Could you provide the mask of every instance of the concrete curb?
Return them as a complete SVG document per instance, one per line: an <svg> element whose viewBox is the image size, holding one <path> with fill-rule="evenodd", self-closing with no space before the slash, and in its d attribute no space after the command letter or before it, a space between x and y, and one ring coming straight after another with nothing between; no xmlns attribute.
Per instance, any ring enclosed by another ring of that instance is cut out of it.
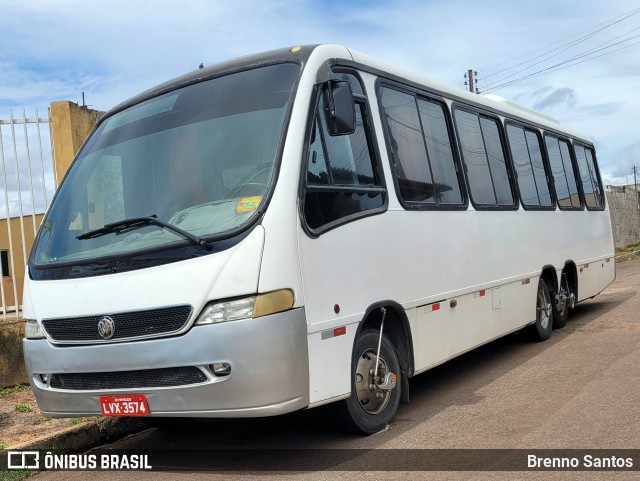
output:
<svg viewBox="0 0 640 481"><path fill-rule="evenodd" d="M20 444L8 447L11 450L42 450L49 449L59 451L83 451L99 445L115 441L129 435L147 428L142 422L135 418L98 418L94 421L88 421L36 439Z"/></svg>

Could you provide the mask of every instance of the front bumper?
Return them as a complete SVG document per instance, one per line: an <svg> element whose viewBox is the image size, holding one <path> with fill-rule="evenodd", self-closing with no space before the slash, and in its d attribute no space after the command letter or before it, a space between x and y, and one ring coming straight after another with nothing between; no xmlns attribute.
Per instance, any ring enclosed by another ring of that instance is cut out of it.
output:
<svg viewBox="0 0 640 481"><path fill-rule="evenodd" d="M56 346L45 340L24 340L23 345L27 369L36 399L43 415L51 417L101 416L99 397L104 395L125 394L146 394L151 416L220 417L256 417L282 414L307 407L309 403L309 377L306 321L303 308L260 318L193 327L183 335L169 338L109 344L78 346ZM185 366L195 366L205 374L206 381L195 384L152 388L140 387L121 389L75 390L54 388L42 380L41 374L84 373L122 372ZM215 376L209 366L220 361L231 364L231 374L223 377Z"/></svg>

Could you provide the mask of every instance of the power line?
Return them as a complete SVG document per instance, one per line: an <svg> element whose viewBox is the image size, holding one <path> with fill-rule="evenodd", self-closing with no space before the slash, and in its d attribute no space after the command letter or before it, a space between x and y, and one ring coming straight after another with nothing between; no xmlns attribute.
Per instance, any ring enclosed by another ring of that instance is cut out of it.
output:
<svg viewBox="0 0 640 481"><path fill-rule="evenodd" d="M556 65L561 65L589 55L615 46L633 39L637 38L640 34L629 37L605 47L605 45L609 44L615 40L638 30L640 30L640 26L629 31L619 35L585 51L575 55L572 57L563 61ZM543 62L539 62L497 81L492 82L485 86L485 88L491 87L493 85L503 82L509 78L528 69L529 68Z"/></svg>
<svg viewBox="0 0 640 481"><path fill-rule="evenodd" d="M596 25L586 31L591 33L584 34L576 34L565 38L511 59L496 65L486 68L480 70L484 72L491 70L529 56L543 50L546 50L550 47L580 35L583 35L575 40L566 43L539 55L531 59L486 76L479 80L483 80L490 77L532 61L562 48L580 43L609 27L640 13L640 7L631 11L618 16ZM591 32L594 28L596 32Z"/></svg>
<svg viewBox="0 0 640 481"><path fill-rule="evenodd" d="M552 66L510 81L497 85L485 90L485 93L489 93L514 84L518 82L532 78L555 71L564 69L599 58L624 49L640 44L640 41L639 41L602 54L601 55L593 56L577 62L575 60L583 57L586 55L581 55L576 58L569 59ZM605 48L613 47L613 45ZM636 38L637 36L632 37Z"/></svg>
<svg viewBox="0 0 640 481"><path fill-rule="evenodd" d="M610 27L640 13L640 8L638 8L602 23L590 29L578 38L547 51L533 58L485 76L479 79L481 81L523 65L527 65L519 70L483 86L483 91L487 93L523 80L564 68L582 63L575 61L585 57L587 61L612 53L621 49L610 50L602 55L594 55L594 54L614 47L630 41L638 37L638 35L630 36L612 44L615 40L626 36L640 29L640 27L635 28L577 54L553 65L515 79L514 77L563 53L582 42L592 38L597 34ZM538 51L543 50L558 43L558 41L548 46L517 58L526 57ZM491 68L510 63L511 62L508 61ZM627 48L635 44L622 47ZM534 62L537 58L542 60ZM567 38L575 38L575 35Z"/></svg>

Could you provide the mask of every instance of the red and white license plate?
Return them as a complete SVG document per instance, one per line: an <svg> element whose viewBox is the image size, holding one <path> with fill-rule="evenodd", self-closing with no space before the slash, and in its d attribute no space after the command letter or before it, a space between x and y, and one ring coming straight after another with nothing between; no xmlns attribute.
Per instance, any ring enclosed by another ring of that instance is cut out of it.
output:
<svg viewBox="0 0 640 481"><path fill-rule="evenodd" d="M100 396L100 404L103 416L149 416L149 410L146 395L136 394L133 395Z"/></svg>

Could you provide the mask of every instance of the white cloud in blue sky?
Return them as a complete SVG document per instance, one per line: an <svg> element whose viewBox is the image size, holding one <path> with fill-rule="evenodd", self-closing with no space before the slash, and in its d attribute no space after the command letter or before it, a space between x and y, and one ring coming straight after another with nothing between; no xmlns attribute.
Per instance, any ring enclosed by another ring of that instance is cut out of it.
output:
<svg viewBox="0 0 640 481"><path fill-rule="evenodd" d="M252 0L229 2L214 0L58 0L54 2L2 0L0 10L0 118L7 118L9 108L45 109L52 100L80 101L83 90L88 104L103 111L142 90L196 68L201 61L208 65L241 55L297 44L338 43L428 75L451 85L462 87L463 75L470 67L478 71L480 90L509 72L484 79L485 74L501 70L489 68L551 44L588 31L597 25L640 7L637 1L565 0L540 0L535 2L438 0L434 1L274 1ZM635 125L640 107L637 78L640 73L640 44L617 52L500 89L495 93L558 119L565 125L586 134L595 141L605 183L624 183L633 163L640 164L640 145ZM595 34L592 38L514 78L546 67L601 44L640 27L640 13Z"/></svg>

